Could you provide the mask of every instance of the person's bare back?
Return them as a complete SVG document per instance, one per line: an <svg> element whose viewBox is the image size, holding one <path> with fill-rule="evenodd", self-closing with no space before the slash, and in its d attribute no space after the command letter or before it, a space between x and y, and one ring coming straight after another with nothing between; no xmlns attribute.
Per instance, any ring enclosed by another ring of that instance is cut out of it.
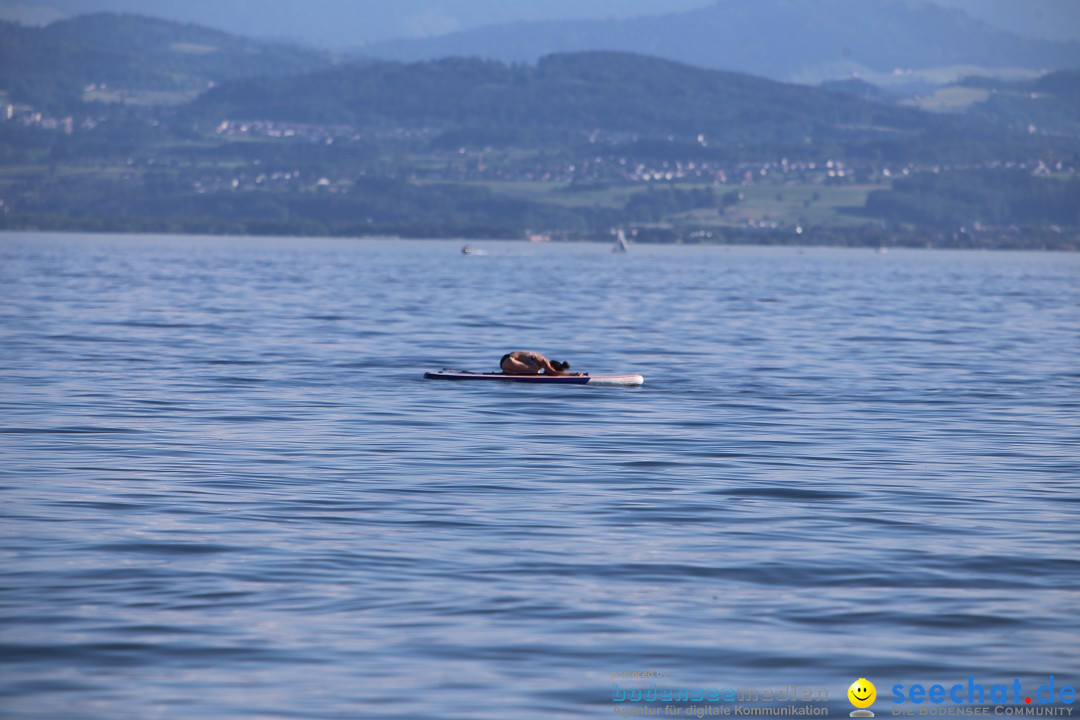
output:
<svg viewBox="0 0 1080 720"><path fill-rule="evenodd" d="M547 375L580 375L583 373L572 373L568 372L570 368L569 362L552 361L538 353L530 351L512 351L501 358L500 365L504 374L511 375L538 375L542 372Z"/></svg>

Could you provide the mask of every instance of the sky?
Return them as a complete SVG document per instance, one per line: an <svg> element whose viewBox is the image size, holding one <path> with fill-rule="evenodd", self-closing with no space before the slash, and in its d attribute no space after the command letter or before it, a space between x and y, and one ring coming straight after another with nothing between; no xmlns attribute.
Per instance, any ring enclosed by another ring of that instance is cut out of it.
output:
<svg viewBox="0 0 1080 720"><path fill-rule="evenodd" d="M518 21L616 17L677 12L725 0L0 0L0 17L32 24L42 24L77 14L102 10L132 12L205 25L240 35L296 41L328 48L356 47L393 38L430 36L486 25ZM993 25L1027 35L1052 39L1080 39L1080 0L936 0L941 4L956 7ZM869 2L886 2L891 0L865 0Z"/></svg>

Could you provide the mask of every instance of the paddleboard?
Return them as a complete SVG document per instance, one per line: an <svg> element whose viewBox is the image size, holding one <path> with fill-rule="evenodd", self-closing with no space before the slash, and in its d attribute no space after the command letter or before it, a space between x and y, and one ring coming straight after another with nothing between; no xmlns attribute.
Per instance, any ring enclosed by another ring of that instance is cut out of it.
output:
<svg viewBox="0 0 1080 720"><path fill-rule="evenodd" d="M590 385L599 386L641 386L644 382L643 375L637 374L584 376L532 375L510 375L495 373L475 373L458 370L443 370L424 373L424 379L469 381L476 380L497 381L540 384Z"/></svg>

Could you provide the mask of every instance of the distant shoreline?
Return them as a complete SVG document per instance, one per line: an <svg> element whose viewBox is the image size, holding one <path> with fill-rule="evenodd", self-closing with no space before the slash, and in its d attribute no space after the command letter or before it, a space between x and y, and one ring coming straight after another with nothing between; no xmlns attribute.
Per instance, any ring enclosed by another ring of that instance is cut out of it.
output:
<svg viewBox="0 0 1080 720"><path fill-rule="evenodd" d="M834 238L827 230L819 234L825 236L815 243L813 234L808 233L797 238L779 232L774 235L754 234L750 233L685 241L668 241L649 239L637 239L630 244L632 254L634 245L654 247L665 246L712 247L780 247L799 249L859 249L883 252L894 250L948 250L1080 253L1080 237L1064 235L1057 238L1056 244L1046 237L1024 239L1015 237L1015 242L1004 240L994 243L978 244L978 237L964 237L965 242L950 242L940 239L918 242L919 238L904 235L886 236L883 242L828 242ZM216 233L177 231L173 232L99 229L90 230L34 228L0 228L0 239L17 235L52 236L81 236L129 238L141 237L184 238L203 240L223 239L264 240L301 240L380 241L462 243L510 243L528 247L547 244L564 246L591 244L609 247L614 240L595 236L554 237L548 242L536 243L517 237L482 237L462 235L433 236L401 235L386 233L358 235L336 234L242 233L226 232Z"/></svg>

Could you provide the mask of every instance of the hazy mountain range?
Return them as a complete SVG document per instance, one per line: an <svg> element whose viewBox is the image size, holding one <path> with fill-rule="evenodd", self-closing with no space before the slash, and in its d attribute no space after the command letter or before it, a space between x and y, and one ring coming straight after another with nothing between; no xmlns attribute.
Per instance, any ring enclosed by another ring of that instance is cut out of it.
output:
<svg viewBox="0 0 1080 720"><path fill-rule="evenodd" d="M861 75L870 77L917 71L963 67L956 75L972 72L974 68L1039 70L1080 67L1080 43L1037 40L998 30L957 10L926 2L868 2L864 0L726 0L701 8L658 16L618 19L515 23L458 32L437 37L386 42L364 48L366 56L409 61L451 56L474 56L513 62L532 62L549 53L589 50L627 51L662 57L702 67L740 71L774 78L810 82Z"/></svg>
<svg viewBox="0 0 1080 720"><path fill-rule="evenodd" d="M911 228L907 241L917 244L925 231L944 233L974 221L999 226L1077 227L1080 184L1075 178L1080 72L1061 72L1022 82L977 77L922 98L903 100L857 80L811 87L625 52L593 51L547 55L533 64L456 57L409 63L368 60L344 62L339 54L131 14L92 14L35 28L0 21L0 166L0 228L314 234L393 233L414 236L511 237L535 229L603 238L615 224L646 223L659 241L690 240L715 231L737 241L745 223L770 223L770 240L792 242L794 225L821 224L817 242L880 243L881 221ZM895 15L876 27L873 12L803 27L806 43L788 42L792 55L808 58L842 40L845 23L859 23L866 36L843 56L898 58L931 34L942 44L927 61L997 61L976 39L980 36L1017 58L1072 47L1009 36L934 5L893 5ZM729 0L726 4L653 19L655 25L743 6L752 14L747 0ZM696 35L682 22L683 49L724 47L706 33ZM741 46L759 62L777 61L768 43L756 40ZM1005 230L998 241L1026 247L1043 237ZM944 13L955 25L918 34L917 21L940 22ZM754 6L799 9L795 0L762 0ZM903 179L887 190L882 180L901 167ZM969 41L964 48L949 47L949 34ZM851 0L819 0L818 10ZM610 20L631 29L640 20Z"/></svg>
<svg viewBox="0 0 1080 720"><path fill-rule="evenodd" d="M1048 70L1080 68L1080 42L1035 39L999 29L958 9L925 0L720 0L701 6L703 0L676 0L666 3L664 15L640 15L661 7L653 0L595 0L575 5L563 0L537 4L511 0L404 0L394 3L372 3L361 0L321 0L297 17L299 5L278 0L188 0L181 5L170 0L0 0L0 15L55 16L100 5L160 11L165 17L206 18L209 27L241 27L236 34L246 38L273 36L321 37L319 28L330 19L339 22L339 45L353 45L352 57L412 61L461 56L530 63L552 53L609 50L645 54L707 68L738 71L783 80L814 84L827 80L860 77L879 85L899 85L909 92L922 91L975 73L1020 79ZM1074 17L1080 28L1080 1L1027 0L1028 14L1059 18L1066 27ZM983 9L996 8L1002 18L1019 3L1002 0L979 0ZM54 22L41 32L57 36L83 19ZM407 38L377 42L367 41L396 34ZM251 58L239 57L245 70L230 75L246 74ZM104 49L114 41L103 34L98 43ZM604 10L613 12L606 18L588 18ZM276 65L268 65L268 74L278 74ZM965 5L969 0L940 0ZM199 27L203 37L213 31Z"/></svg>
<svg viewBox="0 0 1080 720"><path fill-rule="evenodd" d="M212 27L248 37L283 38L330 48L344 48L400 38L426 37L508 23L542 21L615 18L676 13L709 5L717 0L393 0L316 0L310 3L293 0L0 0L0 18L41 25L75 15L105 11L137 13ZM957 8L993 27L1036 38L1080 41L1080 3L1075 0L936 0L939 5ZM887 0L863 0L866 6L880 5ZM804 0L804 4L813 7L817 0Z"/></svg>
<svg viewBox="0 0 1080 720"><path fill-rule="evenodd" d="M505 22L618 17L678 11L702 6L713 0L471 0L314 0L307 2L292 0L0 0L0 18L43 24L80 14L99 12L137 13L213 27L249 37L280 38L328 47L344 48L397 38L431 36Z"/></svg>
<svg viewBox="0 0 1080 720"><path fill-rule="evenodd" d="M195 106L231 117L439 126L445 118L470 128L500 124L529 127L548 117L582 121L572 128L598 127L616 131L692 132L676 122L682 118L704 127L727 123L736 129L755 126L748 118L768 107L798 108L820 128L784 127L784 112L774 113L759 133L738 140L766 144L771 136L811 135L822 141L822 126L887 126L908 116L899 96L857 79L825 84L829 94L727 71L702 74L709 53L735 44L710 42L708 36L737 31L719 27L718 13L731 20L732 3L652 20L658 35L682 33L684 43L655 49L656 54L683 56L684 63L616 51L611 57L598 50L565 53L546 62L514 54L511 59L537 60L534 68L484 62L421 61L414 66L337 56L288 44L254 40L195 25L127 14L84 15L38 28L0 21L0 97L47 111L66 114L87 101L144 105L184 105L209 88L221 86ZM1075 98L1080 96L1080 73L1058 73L1054 89L1005 82L944 89L918 103L920 107L961 113L968 109L1016 128L1036 127L1070 135L1075 131ZM1073 45L1026 40L994 31L957 13L926 4L919 7L930 17L909 16L916 10L897 4L891 35L899 43L899 22L910 22L907 44L928 43L927 34L914 31L918 21L952 19L957 26L940 30L960 36L968 28L968 55L958 56L958 48L924 47L927 62L946 62L962 57L971 63L995 61L977 39L993 38L998 56L1011 49L1016 60ZM804 31L812 40L790 48L804 59L839 46L840 22ZM835 116L850 104L847 95L891 107L876 119ZM845 51L851 56L875 53L886 64L902 60L900 49L887 50L864 40ZM774 78L790 68L768 52L746 53L730 61L771 66ZM616 39L638 32L640 20L598 21L624 30ZM688 107L665 89L668 84L699 100ZM782 4L791 0L738 0L744 7ZM668 97L669 117L657 117L659 97ZM422 44L458 42L466 33L427 41ZM859 4L859 0L821 0L822 5ZM529 51L524 44L510 48L520 53Z"/></svg>

